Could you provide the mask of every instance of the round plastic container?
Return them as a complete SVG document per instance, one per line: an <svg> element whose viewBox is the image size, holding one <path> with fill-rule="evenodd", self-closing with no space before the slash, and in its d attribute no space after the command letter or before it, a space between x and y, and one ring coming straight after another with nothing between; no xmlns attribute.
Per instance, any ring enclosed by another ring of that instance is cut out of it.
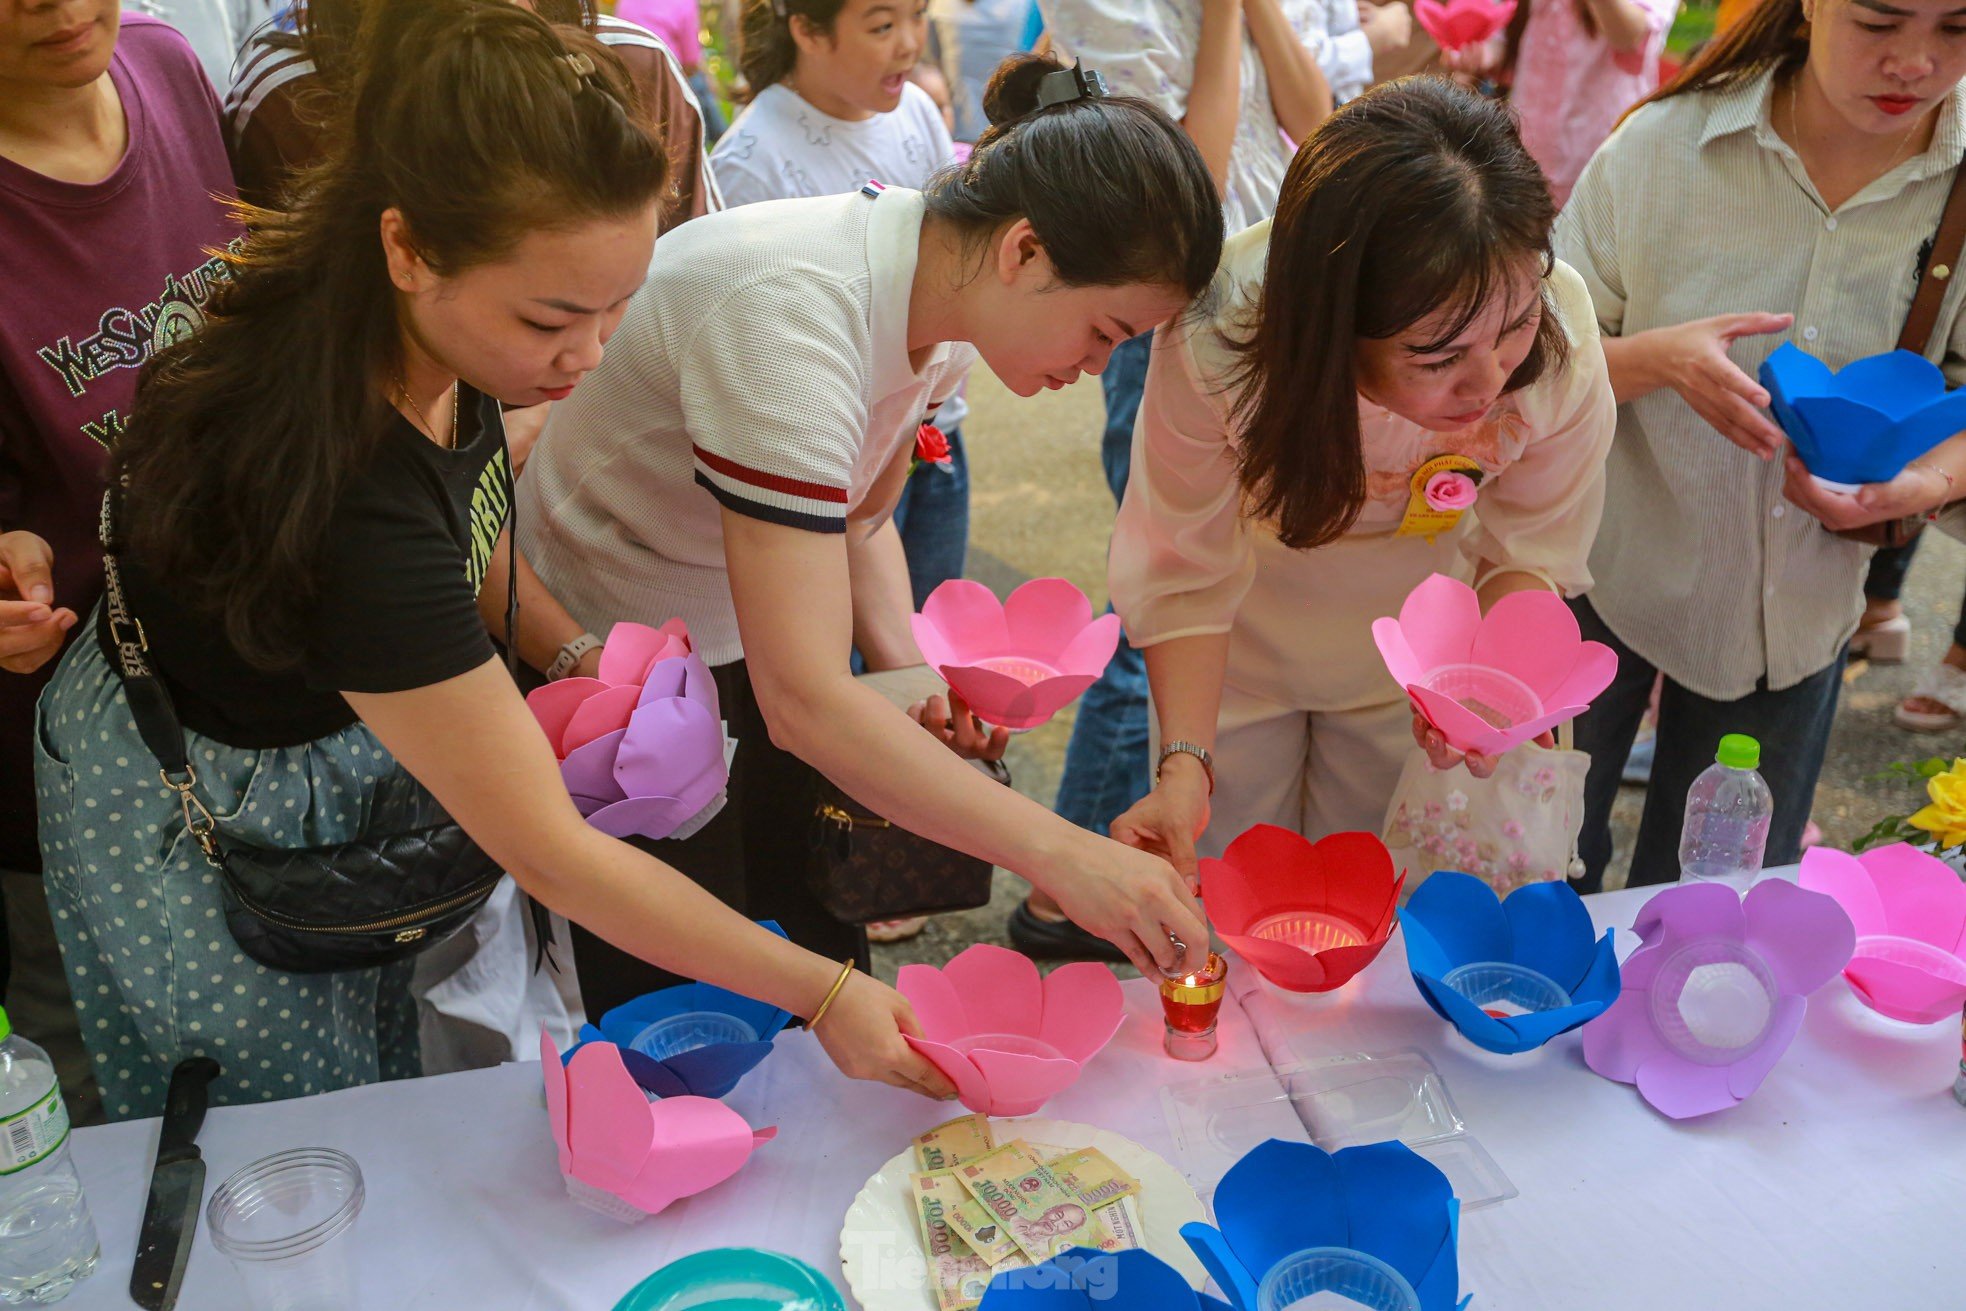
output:
<svg viewBox="0 0 1966 1311"><path fill-rule="evenodd" d="M1024 1035L1005 1033L982 1033L953 1040L948 1044L962 1054L967 1055L978 1049L1052 1060L1066 1059L1060 1051L1038 1039Z"/></svg>
<svg viewBox="0 0 1966 1311"><path fill-rule="evenodd" d="M1474 664L1455 664L1440 667L1430 672L1422 682L1422 686L1451 698L1495 728L1505 729L1539 716L1544 709L1540 698L1526 683L1502 670Z"/></svg>
<svg viewBox="0 0 1966 1311"><path fill-rule="evenodd" d="M1879 960L1916 970L1955 986L1966 986L1966 960L1931 944L1914 939L1893 935L1871 935L1858 938L1853 959Z"/></svg>
<svg viewBox="0 0 1966 1311"><path fill-rule="evenodd" d="M1449 970L1442 981L1488 1013L1500 1017L1547 1011L1569 1005L1572 999L1566 989L1538 971L1507 962L1472 962Z"/></svg>
<svg viewBox="0 0 1966 1311"><path fill-rule="evenodd" d="M713 1045L748 1043L758 1041L758 1034L749 1024L734 1015L717 1011L691 1011L672 1016L649 1025L631 1040L629 1049L659 1061Z"/></svg>
<svg viewBox="0 0 1966 1311"><path fill-rule="evenodd" d="M1294 947L1313 954L1336 948L1364 945L1370 936L1349 920L1329 913L1291 910L1268 915L1251 923L1245 932L1249 936Z"/></svg>
<svg viewBox="0 0 1966 1311"><path fill-rule="evenodd" d="M1357 1250L1337 1247L1321 1247L1298 1252L1278 1263L1264 1278L1259 1289L1259 1311L1335 1311L1361 1308L1365 1311L1421 1311L1418 1295L1404 1277L1384 1262Z"/></svg>
<svg viewBox="0 0 1966 1311"><path fill-rule="evenodd" d="M975 666L1012 678L1028 686L1032 686L1042 681L1060 676L1059 671L1044 663L1027 657L1007 655L976 660Z"/></svg>
<svg viewBox="0 0 1966 1311"><path fill-rule="evenodd" d="M651 1275L617 1303L613 1311L844 1311L844 1303L834 1286L812 1268L793 1258L758 1249L712 1249L680 1259Z"/></svg>
<svg viewBox="0 0 1966 1311"><path fill-rule="evenodd" d="M255 1311L349 1311L357 1305L350 1233L364 1204L365 1188L360 1168L352 1158L331 1148L308 1148L282 1152L248 1165L219 1185L207 1203L206 1220L213 1245L235 1263Z"/></svg>
<svg viewBox="0 0 1966 1311"><path fill-rule="evenodd" d="M1693 943L1673 955L1661 967L1651 987L1651 1015L1659 1035L1680 1054L1696 1063L1714 1066L1733 1065L1757 1045L1768 1028L1780 995L1771 970L1754 951L1739 943L1711 940Z"/></svg>

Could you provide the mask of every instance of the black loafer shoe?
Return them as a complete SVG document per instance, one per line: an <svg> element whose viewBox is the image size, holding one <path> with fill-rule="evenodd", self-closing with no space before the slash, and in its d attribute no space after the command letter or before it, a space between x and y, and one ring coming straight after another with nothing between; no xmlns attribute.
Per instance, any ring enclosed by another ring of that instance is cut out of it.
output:
<svg viewBox="0 0 1966 1311"><path fill-rule="evenodd" d="M1027 902L1020 902L1008 921L1008 936L1014 948L1036 960L1094 960L1125 964L1129 959L1118 947L1068 921L1049 921L1033 913Z"/></svg>

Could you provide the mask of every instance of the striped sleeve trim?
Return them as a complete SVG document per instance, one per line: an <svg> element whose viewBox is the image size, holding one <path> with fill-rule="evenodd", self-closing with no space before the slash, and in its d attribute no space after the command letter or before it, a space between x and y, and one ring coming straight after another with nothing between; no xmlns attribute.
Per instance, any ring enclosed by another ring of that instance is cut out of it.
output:
<svg viewBox="0 0 1966 1311"><path fill-rule="evenodd" d="M843 534L847 525L844 516L819 516L786 507L771 505L730 492L716 482L699 467L694 476L695 482L708 491L725 508L750 518L816 533Z"/></svg>
<svg viewBox="0 0 1966 1311"><path fill-rule="evenodd" d="M595 37L603 43L612 46L635 46L660 51L674 58L665 43L654 33L636 24L607 15L603 15L598 18L594 32Z"/></svg>
<svg viewBox="0 0 1966 1311"><path fill-rule="evenodd" d="M819 532L844 532L848 495L847 490L748 467L693 444L696 482L709 490L724 507L762 520Z"/></svg>
<svg viewBox="0 0 1966 1311"><path fill-rule="evenodd" d="M252 114L256 112L267 96L280 87L314 73L314 64L305 52L295 47L273 44L262 39L249 51L226 100L224 111L234 133L242 132Z"/></svg>

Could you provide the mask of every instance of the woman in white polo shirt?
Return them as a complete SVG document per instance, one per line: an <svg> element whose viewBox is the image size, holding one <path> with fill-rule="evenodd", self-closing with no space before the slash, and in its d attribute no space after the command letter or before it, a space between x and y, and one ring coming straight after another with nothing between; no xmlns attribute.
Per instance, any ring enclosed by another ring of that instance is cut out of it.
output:
<svg viewBox="0 0 1966 1311"><path fill-rule="evenodd" d="M1206 285L1221 250L1221 212L1204 162L1178 126L1143 101L1105 97L1096 77L1033 56L1004 66L991 88L992 127L963 168L938 176L926 192L892 189L748 205L689 224L659 241L649 280L631 303L605 367L555 413L521 484L526 554L576 617L597 631L620 619L683 617L713 668L737 750L727 812L664 857L750 915L779 918L796 942L838 956L866 950L860 929L831 920L804 885L814 768L897 824L1025 875L1149 970L1206 933L1185 884L1166 862L1080 830L965 766L957 755L1001 751L960 708L930 704L925 731L849 674L849 649L909 643L907 575L890 517L918 432L976 357L1024 396L1102 369L1114 344L1169 318ZM589 1010L648 987L651 969L583 936L575 948Z"/></svg>

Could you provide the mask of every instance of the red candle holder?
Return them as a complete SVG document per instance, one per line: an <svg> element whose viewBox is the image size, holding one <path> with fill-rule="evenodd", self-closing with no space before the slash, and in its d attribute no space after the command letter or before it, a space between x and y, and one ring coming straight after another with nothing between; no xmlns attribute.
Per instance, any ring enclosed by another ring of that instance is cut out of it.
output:
<svg viewBox="0 0 1966 1311"><path fill-rule="evenodd" d="M1173 1059L1192 1061L1206 1060L1216 1052L1218 1043L1216 1033L1219 1010L1226 989L1227 961L1218 954L1211 952L1202 968L1188 973L1163 978L1160 988L1166 1024L1164 1048Z"/></svg>

